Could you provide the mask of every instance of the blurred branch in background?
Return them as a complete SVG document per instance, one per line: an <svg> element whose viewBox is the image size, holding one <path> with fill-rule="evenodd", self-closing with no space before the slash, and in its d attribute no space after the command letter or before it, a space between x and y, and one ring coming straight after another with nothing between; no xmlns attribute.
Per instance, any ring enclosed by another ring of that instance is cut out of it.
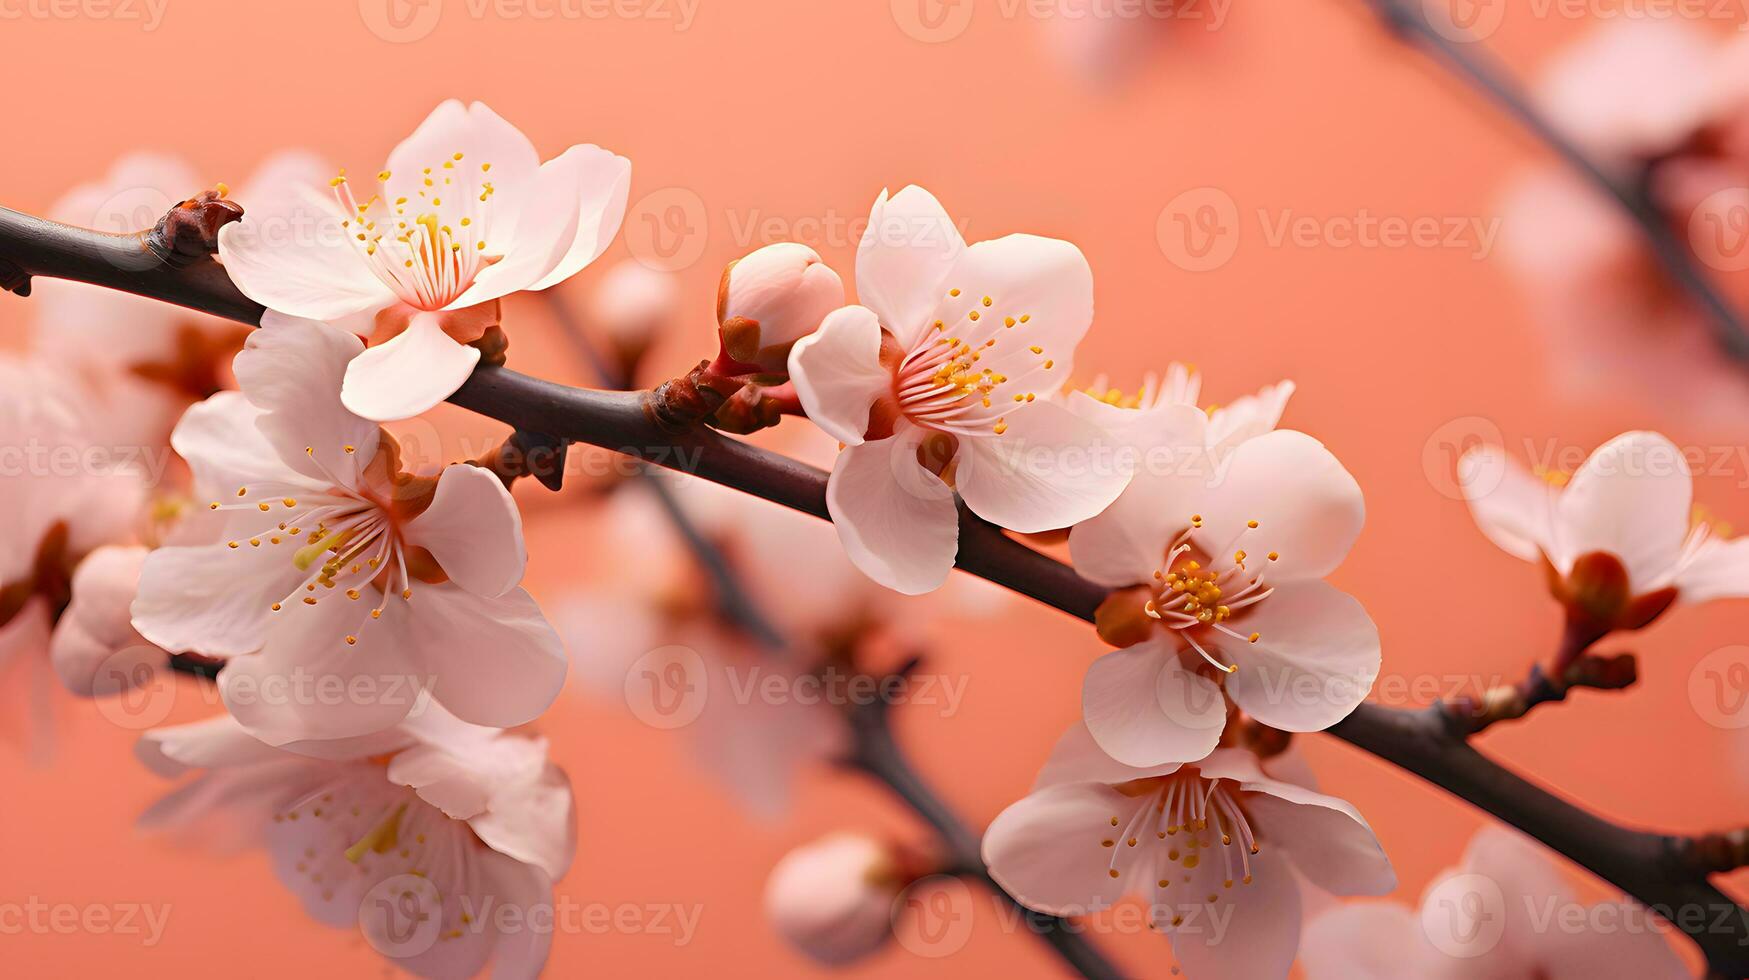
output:
<svg viewBox="0 0 1749 980"><path fill-rule="evenodd" d="M990 877L981 857L978 837L922 780L899 747L891 732L888 701L876 699L847 707L843 716L851 736L845 765L881 783L931 828L945 853L943 873L976 878L1021 915L1038 921L1037 933L1074 969L1090 980L1123 976L1086 938L1066 926L1066 920L1039 915L1021 905ZM691 519L672 489L645 466L639 468L640 481L656 494L662 510L714 586L719 614L754 638L766 654L788 660L792 652L785 636L739 583L725 555ZM635 386L636 357L615 364L584 327L575 311L552 290L542 293L562 331L605 384L624 390ZM906 678L921 661L915 657L895 671L893 677Z"/></svg>
<svg viewBox="0 0 1749 980"><path fill-rule="evenodd" d="M1749 362L1749 337L1737 313L1716 290L1687 247L1676 236L1646 192L1643 180L1625 181L1613 175L1540 113L1507 70L1488 54L1477 37L1456 38L1464 33L1458 26L1433 26L1423 3L1406 0L1363 0L1398 39L1420 49L1520 124L1576 172L1615 202L1635 226L1664 275L1704 313L1718 346L1736 361Z"/></svg>
<svg viewBox="0 0 1749 980"><path fill-rule="evenodd" d="M1709 874L1725 871L1741 850L1718 845L1728 834L1691 839L1624 828L1546 791L1476 751L1464 735L1454 733L1445 704L1409 711L1366 703L1328 733L1424 779L1544 843L1664 917L1695 941L1718 976L1749 977L1749 913L1709 883ZM523 431L598 446L746 492L824 520L827 475L818 469L703 428L675 435L653 417L650 392L609 392L570 388L490 364L479 368L449 401ZM0 260L33 275L57 276L132 292L258 325L263 309L242 296L215 261L178 266L150 259L142 266L140 236L104 235L0 209ZM1020 543L961 507L957 567L1091 623L1107 590L1079 576L1073 569ZM907 769L874 770L914 807L931 798ZM862 733L872 739L857 764L891 766L897 757L874 738L883 731L863 720ZM940 812L919 810L933 822Z"/></svg>

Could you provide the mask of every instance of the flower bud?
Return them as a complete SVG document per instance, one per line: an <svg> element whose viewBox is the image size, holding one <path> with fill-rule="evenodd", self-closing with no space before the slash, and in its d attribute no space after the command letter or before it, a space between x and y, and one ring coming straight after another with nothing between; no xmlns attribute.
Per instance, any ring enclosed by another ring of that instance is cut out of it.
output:
<svg viewBox="0 0 1749 980"><path fill-rule="evenodd" d="M82 697L113 693L148 684L167 661L166 653L144 639L132 626L130 608L137 591L139 576L148 550L143 547L108 547L97 549L82 561L71 579L72 599L57 625L50 644L51 663L67 690Z"/></svg>
<svg viewBox="0 0 1749 980"><path fill-rule="evenodd" d="M725 355L737 363L756 367L767 374L785 374L789 350L797 340L814 332L827 314L846 304L841 278L809 247L795 243L778 243L760 249L727 266L720 284L718 306L719 331Z"/></svg>
<svg viewBox="0 0 1749 980"><path fill-rule="evenodd" d="M675 320L679 302L678 281L673 274L652 269L637 260L624 260L608 270L596 286L589 299L591 322L599 327L622 360L635 362Z"/></svg>
<svg viewBox="0 0 1749 980"><path fill-rule="evenodd" d="M765 894L765 912L774 929L798 951L825 965L845 965L879 950L892 934L892 906L907 882L901 857L890 845L860 833L835 833L791 851L778 862L768 878Z"/></svg>

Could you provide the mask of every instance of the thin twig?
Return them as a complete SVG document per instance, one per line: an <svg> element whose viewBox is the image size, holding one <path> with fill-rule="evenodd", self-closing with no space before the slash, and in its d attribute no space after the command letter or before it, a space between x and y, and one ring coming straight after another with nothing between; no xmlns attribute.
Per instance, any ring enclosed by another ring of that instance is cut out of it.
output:
<svg viewBox="0 0 1749 980"><path fill-rule="evenodd" d="M1749 336L1732 307L1711 283L1683 243L1679 241L1641 185L1626 183L1614 176L1537 111L1508 72L1486 53L1475 39L1459 42L1432 26L1419 1L1411 5L1403 0L1363 0L1397 37L1422 49L1530 132L1586 180L1608 195L1633 223L1667 278L1702 310L1718 345L1735 360L1749 360Z"/></svg>
<svg viewBox="0 0 1749 980"><path fill-rule="evenodd" d="M1749 977L1749 914L1708 883L1710 868L1696 861L1693 849L1677 837L1623 828L1559 797L1500 766L1448 731L1441 707L1412 712L1365 703L1328 732L1435 785L1532 836L1664 916L1695 941L1720 976ZM824 519L826 474L814 467L705 430L679 434L666 433L646 409L647 393L593 391L571 388L494 366L480 368L449 401L518 428L605 448L728 486ZM240 294L214 262L183 269L125 270L101 260L112 237L0 210L0 258L32 273L101 284L258 325L262 309ZM1106 591L1061 563L1028 548L961 508L958 568L1090 622Z"/></svg>
<svg viewBox="0 0 1749 980"><path fill-rule="evenodd" d="M1575 658L1558 676L1552 676L1539 665L1521 683L1489 689L1478 698L1462 698L1442 704L1449 733L1461 738L1477 735L1497 723L1522 719L1539 705L1563 702L1572 690L1582 688L1607 691L1622 690L1637 682L1637 665L1632 653L1607 656L1587 654Z"/></svg>
<svg viewBox="0 0 1749 980"><path fill-rule="evenodd" d="M638 477L655 497L667 518L712 583L719 614L743 630L764 648L775 655L787 656L788 644L785 637L745 591L722 551L697 525L669 485L646 464L640 463L636 471ZM606 385L617 390L628 390L635 384L627 371L613 363L601 350L567 304L557 296L555 290L549 289L540 294L569 342L582 355L598 378Z"/></svg>
<svg viewBox="0 0 1749 980"><path fill-rule="evenodd" d="M947 863L954 873L977 879L1030 923L1033 932L1081 975L1088 978L1120 978L1124 975L1066 919L1031 911L1019 903L991 877L982 858L979 837L962 822L907 761L892 732L888 702L879 698L853 704L846 713L853 738L845 764L880 782L932 827L945 849ZM917 663L914 659L897 672L901 676L911 673Z"/></svg>

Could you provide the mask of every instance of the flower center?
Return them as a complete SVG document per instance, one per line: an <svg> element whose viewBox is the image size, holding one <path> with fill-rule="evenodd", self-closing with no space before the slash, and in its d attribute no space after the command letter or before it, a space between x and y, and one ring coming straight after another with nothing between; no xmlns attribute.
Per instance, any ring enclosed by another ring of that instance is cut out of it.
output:
<svg viewBox="0 0 1749 980"><path fill-rule="evenodd" d="M1121 813L1109 818L1114 834L1101 838L1101 846L1112 851L1108 867L1109 877L1120 878L1126 872L1146 876L1161 889L1169 887L1174 876L1186 882L1218 846L1223 868L1223 888L1231 888L1236 881L1252 884L1250 858L1261 851L1236 783L1203 777L1197 770L1186 768L1169 775L1136 780L1114 787L1121 793L1141 803L1126 819Z"/></svg>
<svg viewBox="0 0 1749 980"><path fill-rule="evenodd" d="M286 511L285 518L255 535L226 542L230 549L287 546L291 564L306 576L291 592L270 605L276 613L295 600L311 606L333 594L354 602L362 599L368 587L381 599L370 610L365 623L380 619L392 594L409 603L413 596L412 581L435 584L447 581L447 575L428 550L407 545L402 532L405 523L428 507L437 484L434 478L417 478L398 472L391 449L380 450L365 481L386 486L386 494L335 477L310 447L305 451L333 483L327 489L311 493L309 488L266 482L239 487L232 503L211 502L210 510ZM344 640L349 646L358 643L357 633L347 633ZM356 447L346 445L342 451L351 456Z"/></svg>
<svg viewBox="0 0 1749 980"><path fill-rule="evenodd" d="M460 296L472 283L478 272L502 257L490 253L486 236L491 200L496 190L487 178L492 164L464 165L464 153L458 152L437 164L423 169L416 183L400 182L396 192L388 188L394 176L387 169L376 175L379 189L361 204L356 200L344 170L329 182L346 217L342 223L352 245L375 275L408 305L426 311L442 310Z"/></svg>
<svg viewBox="0 0 1749 980"><path fill-rule="evenodd" d="M1032 320L1030 313L1002 313L992 296L964 299L967 311L954 319L951 333L948 319L936 319L899 364L895 379L895 392L901 413L918 424L950 433L971 435L1002 434L1007 430L1005 412L1019 404L1034 402L1037 393L1023 388L1035 369L1049 371L1055 363L1042 346L1028 343L1024 327ZM985 359L1011 361L1011 355L1022 349L1032 362L1017 378L981 364ZM949 289L945 303L962 298L961 289Z"/></svg>
<svg viewBox="0 0 1749 980"><path fill-rule="evenodd" d="M1246 563L1252 559L1243 549L1232 550L1232 562L1224 567L1215 567L1200 556L1190 537L1204 526L1202 515L1193 515L1189 526L1168 546L1162 566L1153 573L1153 597L1145 604L1145 614L1178 633L1205 661L1226 673L1233 673L1238 668L1215 657L1224 641L1214 634L1254 644L1262 637L1256 631L1244 635L1226 624L1242 611L1266 599L1273 592L1262 571L1252 572ZM1248 521L1238 537L1258 527L1257 520ZM1271 563L1280 557L1273 551L1266 556Z"/></svg>

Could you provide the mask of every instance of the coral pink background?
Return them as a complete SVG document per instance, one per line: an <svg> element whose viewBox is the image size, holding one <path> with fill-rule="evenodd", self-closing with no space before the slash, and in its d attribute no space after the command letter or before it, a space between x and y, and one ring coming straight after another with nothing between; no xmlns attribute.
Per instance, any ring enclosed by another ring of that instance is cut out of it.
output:
<svg viewBox="0 0 1749 980"><path fill-rule="evenodd" d="M8 144L0 204L37 212L130 149L179 151L208 179L238 182L273 148L302 144L364 173L443 96L483 99L524 129L548 156L573 142L600 142L635 161L627 242L647 256L669 213L685 216L687 330L663 344L660 366L678 368L705 353L717 274L724 262L769 240L760 220L813 245L850 279L854 240L841 223L862 217L882 186L928 185L977 240L1023 229L1079 242L1096 270L1099 317L1077 367L1127 384L1176 357L1203 367L1217 401L1287 375L1301 384L1286 422L1319 435L1346 461L1368 494L1368 529L1335 582L1364 598L1385 636L1385 679L1451 685L1470 675L1515 677L1551 646L1559 620L1536 571L1491 547L1449 493L1449 444L1493 429L1521 454L1525 439L1581 451L1628 427L1660 426L1683 446L1738 447L1749 423L1667 417L1650 404L1566 402L1544 382L1551 356L1501 263L1458 249L1273 245L1255 213L1489 219L1502 181L1546 155L1457 86L1392 44L1351 0L1236 5L1219 32L1188 22L1125 89L1090 89L1051 60L1041 24L982 0L961 37L930 45L905 34L888 2L705 1L686 32L669 19L472 17L465 0L448 0L436 30L418 43L388 43L368 30L357 0L272 5L170 0L159 28L109 18L28 16L0 22ZM167 904L172 912L162 943L91 933L5 935L0 948L13 975L374 975L387 970L355 934L310 923L258 853L216 861L134 833L131 818L164 788L130 759L134 729L57 694L59 749L46 767L1 744L0 903ZM699 774L681 739L643 727L619 706L578 690L541 722L579 793L581 852L560 893L581 904L699 903L703 917L690 945L650 931L560 935L551 961L556 976L809 973L765 928L758 905L766 869L794 842L843 825L912 831L911 819L874 788L833 772L809 776L787 821L763 825L734 808ZM1696 664L1749 628L1743 605L1687 609L1623 644L1641 654L1645 681L1625 697L1588 694L1482 739L1485 750L1615 819L1685 832L1742 821L1744 735L1707 723L1688 693ZM1100 648L1085 626L1043 609L1019 605L999 622L945 631L934 669L970 678L961 712L901 711L902 735L955 805L981 823L1024 792L1055 737L1077 714L1079 674ZM1301 740L1328 790L1352 799L1374 824L1402 874L1404 901L1456 858L1482 817L1428 786L1322 736ZM931 960L894 947L851 976L1055 976L1057 963L1026 937L1009 935L980 898L975 935L957 955ZM1236 254L1217 270L1193 274L1172 263L1156 234L1163 207L1204 186L1229 197L1241 214ZM588 521L568 506L531 510L531 589L549 597L587 573ZM513 366L577 384L588 379L531 302L513 309ZM1527 73L1585 24L1519 16L1492 38L1495 51ZM1736 458L1699 480L1699 496L1725 519L1749 526L1748 465ZM1167 975L1166 945L1155 936L1102 937L1130 973ZM21 346L31 304L0 296L5 338ZM191 681L180 688L173 719L214 710ZM450 411L452 431L491 431ZM580 298L596 269L564 290ZM23 691L4 692L16 719Z"/></svg>

